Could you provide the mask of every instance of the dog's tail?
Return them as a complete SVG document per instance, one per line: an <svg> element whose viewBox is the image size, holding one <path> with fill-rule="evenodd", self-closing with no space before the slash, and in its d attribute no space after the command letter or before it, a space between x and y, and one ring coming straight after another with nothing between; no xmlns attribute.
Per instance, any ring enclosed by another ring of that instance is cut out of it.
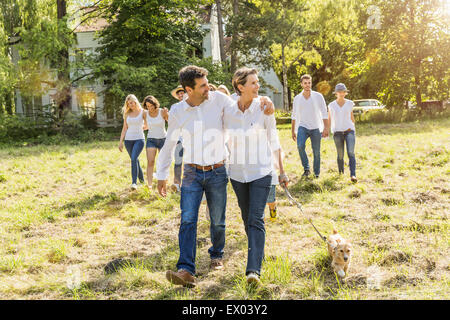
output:
<svg viewBox="0 0 450 320"><path fill-rule="evenodd" d="M333 228L333 234L337 234L338 233L336 229Z"/></svg>

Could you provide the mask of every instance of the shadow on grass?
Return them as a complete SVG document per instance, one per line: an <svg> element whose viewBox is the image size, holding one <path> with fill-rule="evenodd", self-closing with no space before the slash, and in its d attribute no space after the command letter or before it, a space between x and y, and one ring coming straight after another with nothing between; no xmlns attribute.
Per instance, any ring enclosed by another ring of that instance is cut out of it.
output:
<svg viewBox="0 0 450 320"><path fill-rule="evenodd" d="M324 179L305 178L303 177L296 182L288 187L288 189L292 196L301 204L307 203L311 201L314 195L318 193L331 192L338 191L344 189L346 185L342 179L339 175L333 175ZM280 199L288 200L288 198L284 192L279 192Z"/></svg>
<svg viewBox="0 0 450 320"><path fill-rule="evenodd" d="M28 158L35 156L39 156L42 154L52 152L61 152L61 156L67 153L67 149L72 148L76 148L76 153L81 152L87 152L93 149L99 149L105 151L109 151L113 148L119 152L115 147L116 146L115 141L119 141L119 138L115 139L111 138L110 140L93 142L87 142L75 141L71 143L64 143L66 142L55 144L28 144L24 141L22 145L14 144L0 144L0 159L5 159L9 160L12 156L16 159Z"/></svg>

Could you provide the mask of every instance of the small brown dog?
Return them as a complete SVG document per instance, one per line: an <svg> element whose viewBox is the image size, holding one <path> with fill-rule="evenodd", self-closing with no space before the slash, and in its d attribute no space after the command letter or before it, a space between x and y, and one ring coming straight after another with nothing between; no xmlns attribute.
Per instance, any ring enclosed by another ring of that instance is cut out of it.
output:
<svg viewBox="0 0 450 320"><path fill-rule="evenodd" d="M351 243L343 238L338 234L336 230L333 230L333 234L328 237L328 249L329 253L332 258L332 264L333 270L337 273L340 278L344 278L346 276L349 265L352 252L352 248Z"/></svg>

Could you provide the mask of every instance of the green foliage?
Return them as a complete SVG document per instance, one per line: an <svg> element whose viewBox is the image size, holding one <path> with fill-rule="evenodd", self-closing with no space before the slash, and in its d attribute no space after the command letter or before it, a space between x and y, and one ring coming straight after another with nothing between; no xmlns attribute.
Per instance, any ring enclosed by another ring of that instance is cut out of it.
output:
<svg viewBox="0 0 450 320"><path fill-rule="evenodd" d="M193 57L195 58L190 59L190 63L204 68L208 70L208 82L217 85L217 86L222 84L226 86L231 93L233 92L231 80L232 80L232 75L229 71L229 67L227 64L223 64L219 62L213 62L211 57L201 59Z"/></svg>
<svg viewBox="0 0 450 320"><path fill-rule="evenodd" d="M171 90L178 85L178 70L188 64L188 60L195 50L201 50L202 33L196 13L199 12L199 6L208 1L181 0L167 0L139 1L111 0L104 8L103 17L109 22L109 26L99 33L99 38L102 46L97 60L95 72L97 77L107 80L108 91L120 99L124 99L127 94L133 93L140 99L151 94L158 98L163 106L167 106L174 102L170 94Z"/></svg>

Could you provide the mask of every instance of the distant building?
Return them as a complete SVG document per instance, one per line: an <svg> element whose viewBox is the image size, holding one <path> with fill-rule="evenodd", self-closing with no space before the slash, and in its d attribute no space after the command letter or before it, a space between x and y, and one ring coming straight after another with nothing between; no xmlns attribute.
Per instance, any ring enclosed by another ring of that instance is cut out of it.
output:
<svg viewBox="0 0 450 320"><path fill-rule="evenodd" d="M91 81L85 80L71 87L71 111L78 114L83 114L88 116L97 120L99 126L103 126L120 125L122 118L120 111L123 101L118 101L111 95L104 92L106 87L102 80L92 79ZM56 88L52 87L47 84L42 84L42 88L46 93L32 96L22 94L21 90L16 90L15 95L16 113L30 117L34 117L41 112L55 104L54 99L57 92ZM95 54L96 49L100 46L96 33L107 26L107 22L103 19L98 19L91 23L77 26L75 30L76 38L76 43L75 47L68 51L71 61L80 57L76 53L81 51L86 53ZM207 31L203 39L203 57L212 57L213 61L220 61L220 53L218 23L214 4L212 9L204 13L202 28ZM258 68L260 72L260 77L271 87L261 87L261 93L270 97L277 108L282 108L283 102L283 87L277 76L273 70L264 71L256 66L250 66ZM20 58L17 48L12 47L12 59L14 63L18 62ZM53 78L56 79L56 70L49 69ZM75 78L75 70L71 70L71 79ZM78 25L76 17L72 22L74 26ZM80 71L88 73L90 70L86 69ZM230 37L226 41L230 42Z"/></svg>

